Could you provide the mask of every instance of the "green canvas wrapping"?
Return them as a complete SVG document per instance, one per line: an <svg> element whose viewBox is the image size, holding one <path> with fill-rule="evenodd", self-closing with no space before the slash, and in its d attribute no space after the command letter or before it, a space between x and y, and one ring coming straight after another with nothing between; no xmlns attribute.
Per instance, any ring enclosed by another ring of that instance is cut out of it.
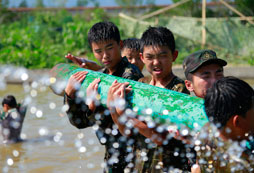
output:
<svg viewBox="0 0 254 173"><path fill-rule="evenodd" d="M86 89L91 82L96 78L100 78L101 80L98 90L101 98L101 102L105 107L106 105L108 90L114 80L116 80L121 83L124 82L129 82L132 87L132 91L127 95L126 94L126 99L129 107L136 111L138 115L153 119L156 122L162 124L171 125L173 124L178 126L178 128L187 127L193 130L198 130L206 124L208 120L206 115L204 109L203 99L193 96L154 86L118 77L90 70L67 64L57 64L51 71L53 78L51 78L52 88L54 92L60 95L65 87L67 82L71 75L79 71L88 71L88 73L80 88L85 93Z"/></svg>

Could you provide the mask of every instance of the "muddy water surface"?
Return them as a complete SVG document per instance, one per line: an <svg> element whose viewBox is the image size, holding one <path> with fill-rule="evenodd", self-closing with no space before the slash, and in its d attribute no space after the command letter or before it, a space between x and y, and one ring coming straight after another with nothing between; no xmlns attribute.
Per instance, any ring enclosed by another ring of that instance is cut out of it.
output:
<svg viewBox="0 0 254 173"><path fill-rule="evenodd" d="M100 166L103 162L104 148L99 144L92 128L82 130L78 130L69 123L68 119L62 109L63 105L63 98L55 95L51 91L51 90L45 87L38 87L34 89L26 89L30 91L25 92L23 85L7 85L4 90L0 90L0 101L7 94L14 94L18 101L28 96L32 99L27 112L23 126L22 135L26 138L26 142L16 144L6 145L0 141L0 172L79 172L85 172L87 173L102 172L103 168Z"/></svg>

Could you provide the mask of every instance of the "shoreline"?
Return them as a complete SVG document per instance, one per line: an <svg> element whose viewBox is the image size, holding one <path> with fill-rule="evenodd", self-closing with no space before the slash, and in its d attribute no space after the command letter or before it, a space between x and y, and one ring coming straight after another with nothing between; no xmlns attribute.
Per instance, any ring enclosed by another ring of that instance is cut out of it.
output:
<svg viewBox="0 0 254 173"><path fill-rule="evenodd" d="M31 70L23 69L23 73L25 71L28 75L28 79L26 80L22 80L20 76L15 76L14 77L15 73L11 73L11 75L4 76L4 81L8 84L24 84L22 83L27 82L31 83L31 82L49 78L50 76L50 70L52 69L45 69ZM229 66L224 67L224 72L225 76L234 76L241 79L252 80L254 80L254 66L233 66L227 65ZM180 66L173 66L173 73L177 76L183 79L185 79L184 73L182 67ZM143 71L144 76L150 75L149 74L145 68ZM18 71L17 69L16 73Z"/></svg>

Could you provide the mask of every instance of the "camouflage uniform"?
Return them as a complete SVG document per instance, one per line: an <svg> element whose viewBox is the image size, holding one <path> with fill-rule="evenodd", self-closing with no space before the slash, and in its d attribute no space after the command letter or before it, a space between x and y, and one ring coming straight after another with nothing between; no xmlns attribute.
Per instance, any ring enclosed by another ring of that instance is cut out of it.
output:
<svg viewBox="0 0 254 173"><path fill-rule="evenodd" d="M190 166L189 161L186 156L187 153L194 153L192 147L189 146L181 141L174 138L171 138L166 141L165 145L157 146L153 143L147 144L144 142L141 143L136 152L136 167L135 169L139 172L147 173L156 172L160 173L161 172L168 172L171 168L174 169L176 168L185 171L190 170ZM170 82L165 88L176 91L184 93L189 94L189 92L185 86L184 81L176 76L175 75ZM150 84L151 78L144 77L138 81L144 82ZM143 136L139 134L137 141L143 141L148 140ZM166 136L169 133L166 131L162 133ZM178 153L178 155L175 154Z"/></svg>
<svg viewBox="0 0 254 173"><path fill-rule="evenodd" d="M123 172L128 163L124 160L128 155L134 151L127 151L128 145L133 145L132 139L128 139L120 134L117 128L112 119L109 111L105 109L102 105L98 106L94 112L89 109L82 98L78 98L72 99L65 94L65 103L69 104L69 109L67 112L71 124L80 129L93 126L93 125L98 124L100 128L96 132L97 137L103 146L105 144L106 153L104 158L107 163L108 169L103 172L114 172L119 173ZM128 62L127 57L123 57L119 63L116 71L112 75L125 78L127 79L136 80L140 79L143 76L139 69L134 65ZM104 68L100 72L108 74L108 69ZM114 143L118 143L119 147L114 148L113 145ZM119 160L118 163L113 162L116 160ZM110 128L110 132L105 131Z"/></svg>

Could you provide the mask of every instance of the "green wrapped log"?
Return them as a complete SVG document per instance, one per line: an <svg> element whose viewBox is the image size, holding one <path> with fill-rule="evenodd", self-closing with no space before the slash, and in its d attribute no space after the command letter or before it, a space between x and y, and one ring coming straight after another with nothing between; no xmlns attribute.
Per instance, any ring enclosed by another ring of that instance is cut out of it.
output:
<svg viewBox="0 0 254 173"><path fill-rule="evenodd" d="M193 129L198 130L208 122L204 109L203 99L193 96L154 86L118 77L102 73L89 70L75 66L67 64L57 64L51 71L52 76L51 83L55 83L51 87L55 93L61 95L63 90L65 87L67 82L71 75L79 71L88 71L88 73L80 88L85 93L86 89L91 82L96 78L100 78L101 80L98 91L101 97L101 102L105 107L107 98L108 90L114 80L116 80L121 83L125 82L129 82L133 90L126 97L128 104L139 115L143 115L151 118L156 122L169 125L175 124L179 127L186 126L193 130Z"/></svg>

